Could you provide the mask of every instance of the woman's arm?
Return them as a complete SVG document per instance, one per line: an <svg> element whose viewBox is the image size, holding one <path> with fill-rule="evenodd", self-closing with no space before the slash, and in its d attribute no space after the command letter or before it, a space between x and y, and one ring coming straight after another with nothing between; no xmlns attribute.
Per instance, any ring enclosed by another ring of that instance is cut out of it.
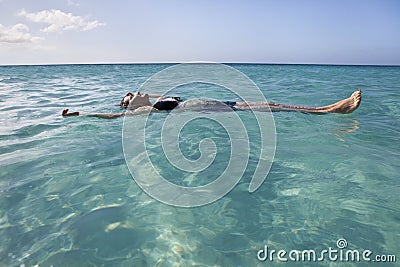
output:
<svg viewBox="0 0 400 267"><path fill-rule="evenodd" d="M105 113L97 113L89 114L91 113L85 114L87 113L73 112L69 112L69 109L64 109L62 112L62 116L66 117L71 116L87 116L91 117L104 118L108 119L117 118L122 116L125 115L125 112L117 113L113 113L109 114Z"/></svg>

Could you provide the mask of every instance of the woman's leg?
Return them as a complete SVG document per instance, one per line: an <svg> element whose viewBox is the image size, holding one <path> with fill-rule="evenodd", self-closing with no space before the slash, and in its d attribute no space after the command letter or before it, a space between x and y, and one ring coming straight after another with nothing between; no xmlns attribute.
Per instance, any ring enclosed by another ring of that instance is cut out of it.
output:
<svg viewBox="0 0 400 267"><path fill-rule="evenodd" d="M281 104L270 102L265 103L261 102L252 102L248 103L244 102L237 102L235 107L241 110L249 110L268 111L269 109L272 111L296 111L314 113L350 113L357 109L361 102L361 90L359 89L353 93L350 97L339 101L333 104L321 107L312 107L296 106Z"/></svg>

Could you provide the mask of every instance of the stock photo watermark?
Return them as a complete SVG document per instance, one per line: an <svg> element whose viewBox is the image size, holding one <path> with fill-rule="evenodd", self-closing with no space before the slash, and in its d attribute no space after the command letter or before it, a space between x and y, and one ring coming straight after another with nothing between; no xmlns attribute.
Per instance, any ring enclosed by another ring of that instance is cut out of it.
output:
<svg viewBox="0 0 400 267"><path fill-rule="evenodd" d="M363 250L352 249L348 249L348 244L347 239L341 238L336 241L336 247L330 247L320 250L311 249L303 250L298 250L272 249L266 245L257 252L257 259L262 262L271 262L275 261L282 262L321 262L325 261L338 262L366 262L387 263L396 262L396 255L392 254L376 254L372 251L367 249Z"/></svg>
<svg viewBox="0 0 400 267"><path fill-rule="evenodd" d="M153 162L149 154L146 138L151 132L147 124L152 111L145 112L139 116L125 116L122 133L122 138L125 161L133 178L143 191L155 199L166 204L182 207L194 207L208 204L221 198L232 190L243 176L248 166L250 154L250 143L248 130L241 118L227 102L221 102L212 95L207 99L188 99L193 103L200 102L214 109L209 112L182 112L183 108L175 109L170 112L164 121L161 132L161 148L170 166L160 167L157 162ZM180 86L198 83L213 85L228 91L243 103L267 103L265 96L252 80L242 73L234 68L223 64L211 63L187 63L175 65L165 69L154 75L139 87L139 91L154 94L168 96L171 91ZM168 168L175 168L188 175L202 175L204 171L213 166L218 150L212 136L205 138L198 143L199 159L188 159L180 149L179 138L183 128L188 124L197 119L206 119L217 123L224 129L229 138L230 153L226 159L227 165L217 178L207 184L199 186L181 186L168 181L163 175L163 171L168 171ZM254 116L259 134L260 143L257 164L253 171L248 190L250 193L256 191L267 177L275 155L276 141L275 125L272 112L258 112L250 110ZM266 109L270 109L267 104Z"/></svg>

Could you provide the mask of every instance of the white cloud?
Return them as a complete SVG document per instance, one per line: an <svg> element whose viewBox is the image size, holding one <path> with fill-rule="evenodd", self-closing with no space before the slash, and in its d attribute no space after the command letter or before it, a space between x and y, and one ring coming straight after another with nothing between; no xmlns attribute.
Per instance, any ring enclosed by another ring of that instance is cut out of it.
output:
<svg viewBox="0 0 400 267"><path fill-rule="evenodd" d="M67 3L68 6L80 6L80 4L71 0L68 0Z"/></svg>
<svg viewBox="0 0 400 267"><path fill-rule="evenodd" d="M48 24L49 26L40 30L46 32L56 32L66 30L79 30L86 31L91 30L97 27L106 25L96 20L92 21L86 21L83 17L79 16L75 16L70 13L66 13L59 10L52 10L46 10L40 11L36 13L30 13L23 10L18 13L18 15L24 17L33 22L40 23Z"/></svg>
<svg viewBox="0 0 400 267"><path fill-rule="evenodd" d="M12 43L16 44L31 43L37 42L41 40L42 40L42 38L33 36L29 33L29 28L24 24L17 24L10 27L6 27L1 24L0 25L0 43Z"/></svg>

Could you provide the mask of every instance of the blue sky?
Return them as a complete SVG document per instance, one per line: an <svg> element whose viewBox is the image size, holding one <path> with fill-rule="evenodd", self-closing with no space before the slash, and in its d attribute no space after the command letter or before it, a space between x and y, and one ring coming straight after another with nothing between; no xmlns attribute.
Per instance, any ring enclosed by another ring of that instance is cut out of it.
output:
<svg viewBox="0 0 400 267"><path fill-rule="evenodd" d="M107 63L169 62L207 61L222 62L297 63L338 64L381 64L400 65L400 1L394 0L342 0L245 1L205 0L199 1L189 0L107 1L85 0L0 0L0 65L11 64Z"/></svg>

